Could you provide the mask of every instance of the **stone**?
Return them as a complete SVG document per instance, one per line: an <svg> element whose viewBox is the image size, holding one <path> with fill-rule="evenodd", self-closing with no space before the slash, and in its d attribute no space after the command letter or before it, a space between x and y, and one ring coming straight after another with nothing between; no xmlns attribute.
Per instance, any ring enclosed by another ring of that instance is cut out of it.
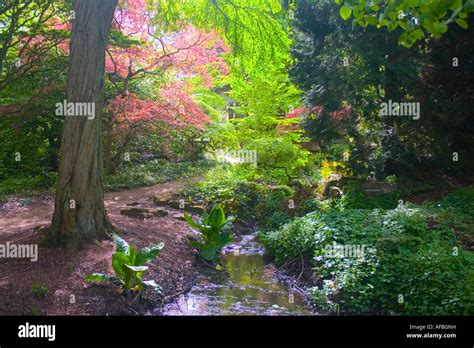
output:
<svg viewBox="0 0 474 348"><path fill-rule="evenodd" d="M164 206L168 205L173 196L172 194L162 194L160 195L156 195L152 197L154 203L158 206Z"/></svg>
<svg viewBox="0 0 474 348"><path fill-rule="evenodd" d="M138 202L130 202L132 203L128 203L125 205L130 206L136 206L141 204Z"/></svg>
<svg viewBox="0 0 474 348"><path fill-rule="evenodd" d="M136 208L131 208L129 209L122 210L119 212L123 215L129 216L130 217L142 219L149 218L153 216L148 209Z"/></svg>
<svg viewBox="0 0 474 348"><path fill-rule="evenodd" d="M154 216L159 217L164 217L168 215L168 212L162 209L157 209L151 212Z"/></svg>

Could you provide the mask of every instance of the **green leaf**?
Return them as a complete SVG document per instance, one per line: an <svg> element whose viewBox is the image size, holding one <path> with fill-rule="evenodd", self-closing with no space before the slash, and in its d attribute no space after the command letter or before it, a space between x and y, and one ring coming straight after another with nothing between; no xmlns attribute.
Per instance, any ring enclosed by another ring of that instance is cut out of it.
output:
<svg viewBox="0 0 474 348"><path fill-rule="evenodd" d="M194 221L187 213L184 213L184 218L185 220L191 228L198 230L202 229L201 228L201 226L200 226L195 222Z"/></svg>
<svg viewBox="0 0 474 348"><path fill-rule="evenodd" d="M404 0L403 2L410 7L415 7L419 5L420 0Z"/></svg>
<svg viewBox="0 0 474 348"><path fill-rule="evenodd" d="M461 9L463 7L462 0L455 0L453 4L450 6L450 10L453 11L458 10L456 9Z"/></svg>
<svg viewBox="0 0 474 348"><path fill-rule="evenodd" d="M366 16L364 17L366 21L369 25L371 25L375 26L377 23L377 18L373 16Z"/></svg>
<svg viewBox="0 0 474 348"><path fill-rule="evenodd" d="M164 245L163 241L162 243L156 244L146 248L141 249L136 255L134 265L143 265L155 259L164 246Z"/></svg>
<svg viewBox="0 0 474 348"><path fill-rule="evenodd" d="M188 243L191 248L195 248L200 249L202 244L196 241L192 240L188 240Z"/></svg>
<svg viewBox="0 0 474 348"><path fill-rule="evenodd" d="M121 252L117 252L112 255L112 266L117 275L122 278L124 274L123 266L130 263L128 256Z"/></svg>
<svg viewBox="0 0 474 348"><path fill-rule="evenodd" d="M402 29L407 30L408 28L408 21L404 20L402 20L398 22L399 25Z"/></svg>
<svg viewBox="0 0 474 348"><path fill-rule="evenodd" d="M352 24L352 30L355 30L356 26L357 28L357 24L358 24L356 19L353 19Z"/></svg>
<svg viewBox="0 0 474 348"><path fill-rule="evenodd" d="M203 245L202 247L201 245L200 255L202 258L208 261L214 261L216 258L218 250L216 245Z"/></svg>
<svg viewBox="0 0 474 348"><path fill-rule="evenodd" d="M358 5L354 7L354 17L357 19L362 19L360 18L364 17L364 11L362 6Z"/></svg>
<svg viewBox="0 0 474 348"><path fill-rule="evenodd" d="M466 13L474 12L474 0L467 0L463 8L463 12Z"/></svg>
<svg viewBox="0 0 474 348"><path fill-rule="evenodd" d="M213 207L209 216L209 225L219 228L225 224L226 220L224 211L219 204L218 204Z"/></svg>
<svg viewBox="0 0 474 348"><path fill-rule="evenodd" d="M343 5L340 10L340 14L343 19L346 20L350 17L352 13L352 9L349 8L344 5Z"/></svg>
<svg viewBox="0 0 474 348"><path fill-rule="evenodd" d="M142 272L146 271L149 267L147 266L134 266L126 264L124 266L129 269L135 272Z"/></svg>
<svg viewBox="0 0 474 348"><path fill-rule="evenodd" d="M114 282L118 280L119 279L115 276L107 274L97 273L92 273L94 274L87 275L85 279L90 282L97 281L97 282L106 281L112 281Z"/></svg>
<svg viewBox="0 0 474 348"><path fill-rule="evenodd" d="M219 238L219 242L222 247L230 242L231 242L232 238L232 234L229 232L224 232L220 234Z"/></svg>
<svg viewBox="0 0 474 348"><path fill-rule="evenodd" d="M445 33L448 29L447 25L445 24L447 23L441 22L437 22L433 24L435 25L434 26L437 31L441 33Z"/></svg>
<svg viewBox="0 0 474 348"><path fill-rule="evenodd" d="M415 37L418 39L420 39L424 37L425 33L424 34L423 30L419 29L416 29L414 32Z"/></svg>
<svg viewBox="0 0 474 348"><path fill-rule="evenodd" d="M129 250L129 244L123 239L117 235L114 235L113 238L116 244L116 250L117 252L121 252L127 254L128 254Z"/></svg>
<svg viewBox="0 0 474 348"><path fill-rule="evenodd" d="M207 225L208 223L209 216L205 209L203 208L202 207L203 211L203 216L202 223L203 225Z"/></svg>
<svg viewBox="0 0 474 348"><path fill-rule="evenodd" d="M461 28L466 29L468 28L468 24L464 19L458 18L456 19L455 20L455 21Z"/></svg>

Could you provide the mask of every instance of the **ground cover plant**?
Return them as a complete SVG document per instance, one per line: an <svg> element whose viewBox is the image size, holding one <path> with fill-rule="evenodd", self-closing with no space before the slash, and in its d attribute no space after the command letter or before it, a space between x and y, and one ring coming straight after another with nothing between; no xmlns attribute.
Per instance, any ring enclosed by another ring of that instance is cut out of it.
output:
<svg viewBox="0 0 474 348"><path fill-rule="evenodd" d="M455 226L472 223L472 204L474 200L473 187L448 195L439 202L421 205L405 204L392 209L330 209L325 212L314 212L293 221L280 229L262 234L262 241L280 264L298 257L301 252L309 259L317 274L318 280L309 290L311 298L324 309L332 311L340 310L356 313L439 315L443 313L473 315L473 252L462 250L460 236L463 231ZM351 248L344 254L344 245ZM348 251L355 254L347 257ZM460 210L453 209L456 205Z"/></svg>

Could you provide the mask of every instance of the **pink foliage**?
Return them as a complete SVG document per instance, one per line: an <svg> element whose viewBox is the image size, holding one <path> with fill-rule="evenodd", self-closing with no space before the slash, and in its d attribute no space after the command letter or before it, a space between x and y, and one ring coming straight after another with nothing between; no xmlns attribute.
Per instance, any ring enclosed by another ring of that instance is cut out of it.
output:
<svg viewBox="0 0 474 348"><path fill-rule="evenodd" d="M35 34L35 35L23 37L19 42L19 49L18 56L20 59L22 65L28 65L36 61L42 61L46 55L39 52L48 52L53 46L57 49L59 53L67 54L69 50L69 39L65 39L61 37L56 38L52 35L46 34ZM71 24L68 22L62 22L58 17L54 17L45 23L49 29L60 31L71 31Z"/></svg>
<svg viewBox="0 0 474 348"><path fill-rule="evenodd" d="M141 78L147 74L158 73L165 75L167 82L153 99L143 100L128 91L114 98L109 107L109 111L123 127L134 122L160 120L174 127L183 127L187 125L201 127L210 121L191 96L192 90L190 80L195 77L200 77L204 88L212 88L216 75L228 75L229 69L224 57L229 50L224 41L214 31L204 32L188 25L178 32L170 33L155 33L151 21L152 13L149 13L145 0L120 0L114 16L112 30L119 31L122 36L138 41L137 43L126 47L111 44L107 48L105 72L129 80ZM48 47L48 38L39 35L33 38L25 38L24 44L32 50L38 47ZM71 31L71 22L55 17L47 24L50 29ZM62 39L54 44L63 54L68 54L70 39ZM37 55L31 54L27 57L29 61Z"/></svg>
<svg viewBox="0 0 474 348"><path fill-rule="evenodd" d="M308 108L304 106L299 107L291 110L286 114L285 118L288 119L300 118L309 114L318 115L323 112L324 108L321 106L314 106L308 109ZM331 118L334 122L339 123L345 119L349 118L352 112L351 107L343 106L338 110L329 114ZM279 126L278 127L280 130L289 131L299 130L299 124L291 124L293 125Z"/></svg>
<svg viewBox="0 0 474 348"><path fill-rule="evenodd" d="M196 75L201 75L206 87L212 87L212 70L216 70L221 74L228 74L228 67L222 54L230 51L222 39L213 31L207 33L199 31L192 26L188 26L176 33L156 33L151 23L152 14L148 12L145 0L122 0L116 11L113 24L113 29L121 32L121 34L131 39L138 40L140 43L131 47L108 47L108 54L105 68L109 72L115 72L124 78L131 73L139 71L148 71L157 69L174 71L180 77L192 77Z"/></svg>
<svg viewBox="0 0 474 348"><path fill-rule="evenodd" d="M305 113L307 109L303 106L301 106L297 108L291 110L287 113L285 118L299 118Z"/></svg>
<svg viewBox="0 0 474 348"><path fill-rule="evenodd" d="M106 67L126 77L130 73L136 73L138 68L149 72L154 69L166 70L169 76L169 81L159 92L159 101L149 100L141 100L133 94L116 97L108 110L114 115L120 119L126 118L127 122L160 120L174 127L182 127L191 125L201 127L210 121L188 92L190 85L185 79L197 75L201 76L206 87L212 87L213 82L212 77L207 65L214 63L212 55L206 57L202 50L203 44L208 38L197 34L195 38L182 38L187 32L175 34L180 41L175 50L176 53L168 56L164 53L156 59L156 53L151 46L140 46L123 49L112 49L113 63L111 58Z"/></svg>
<svg viewBox="0 0 474 348"><path fill-rule="evenodd" d="M190 96L189 94L180 89L174 90L170 88L164 93L164 97L158 100L142 100L132 93L128 93L116 97L109 107L109 111L114 115L121 128L125 129L130 127L131 124L138 123L152 123L155 121L161 121L172 127L182 128L188 126L202 127L210 121Z"/></svg>
<svg viewBox="0 0 474 348"><path fill-rule="evenodd" d="M229 49L215 32L203 33L192 27L188 27L179 32L166 35L159 39L152 36L152 34L144 35L140 38L141 44L130 47L109 47L106 62L106 71L116 73L124 78L139 71L146 72L154 70L164 70L180 79L193 77L197 75L202 77L204 87L210 88L213 84L213 71L224 75L228 73L228 66L223 56Z"/></svg>
<svg viewBox="0 0 474 348"><path fill-rule="evenodd" d="M323 106L314 106L308 109L307 107L301 106L290 111L286 114L285 118L299 118L306 115L310 114L317 115L323 112ZM339 122L346 118L350 116L352 109L347 106L342 106L339 110L332 112L329 114L332 120L336 122Z"/></svg>
<svg viewBox="0 0 474 348"><path fill-rule="evenodd" d="M159 92L158 100L142 100L132 93L116 97L110 106L109 110L124 127L125 123L144 121L160 120L174 127L183 127L187 125L201 127L210 121L193 99L189 92L191 91L189 80L197 76L201 77L203 87L209 88L213 87L215 74L228 74L228 67L223 55L230 50L215 32L202 32L191 26L187 26L178 32L163 34L154 33L154 29L150 23L151 15L148 11L144 0L122 0L115 14L113 29L132 39L139 40L138 44L128 47L109 46L107 50L106 69L107 73L114 73L125 79L135 78L147 73L160 72L165 72L168 82Z"/></svg>
<svg viewBox="0 0 474 348"><path fill-rule="evenodd" d="M149 18L150 18L145 0L121 0L115 12L114 19L112 26L113 29L121 31L125 35L140 39L146 39L149 32Z"/></svg>

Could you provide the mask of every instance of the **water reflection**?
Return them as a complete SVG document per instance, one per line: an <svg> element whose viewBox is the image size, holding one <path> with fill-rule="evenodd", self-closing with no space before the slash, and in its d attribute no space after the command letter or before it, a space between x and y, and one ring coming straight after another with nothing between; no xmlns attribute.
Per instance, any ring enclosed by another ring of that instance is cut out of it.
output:
<svg viewBox="0 0 474 348"><path fill-rule="evenodd" d="M224 269L220 271L212 269L205 270L189 293L181 297L174 303L166 305L163 315L309 315L313 314L306 308L306 302L303 296L297 292L293 292L286 286L278 282L276 270L273 264L265 264L262 250L253 238L247 236L238 244L226 249L226 253L221 256L220 262Z"/></svg>

